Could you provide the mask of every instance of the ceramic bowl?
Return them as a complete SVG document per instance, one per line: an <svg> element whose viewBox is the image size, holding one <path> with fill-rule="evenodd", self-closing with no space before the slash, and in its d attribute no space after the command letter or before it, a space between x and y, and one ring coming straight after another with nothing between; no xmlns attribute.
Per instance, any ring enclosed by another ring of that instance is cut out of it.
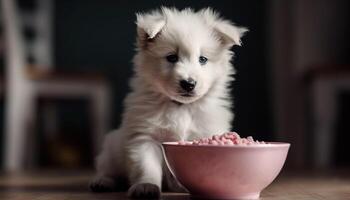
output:
<svg viewBox="0 0 350 200"><path fill-rule="evenodd" d="M169 169L182 185L190 192L191 196L195 198L218 199L258 199L262 190L268 186L277 176L281 170L285 162L290 145L287 143L277 143L273 142L265 144L226 146L200 145L180 145L176 142L167 142L162 144L164 151L165 159Z"/></svg>

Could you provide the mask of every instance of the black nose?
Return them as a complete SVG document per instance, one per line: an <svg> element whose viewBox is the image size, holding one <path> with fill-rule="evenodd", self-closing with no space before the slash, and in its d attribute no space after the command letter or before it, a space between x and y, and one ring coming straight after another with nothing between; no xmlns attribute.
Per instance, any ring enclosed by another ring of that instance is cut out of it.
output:
<svg viewBox="0 0 350 200"><path fill-rule="evenodd" d="M194 89L196 85L196 81L191 78L190 78L186 80L181 80L180 83L181 88L188 92L190 92Z"/></svg>

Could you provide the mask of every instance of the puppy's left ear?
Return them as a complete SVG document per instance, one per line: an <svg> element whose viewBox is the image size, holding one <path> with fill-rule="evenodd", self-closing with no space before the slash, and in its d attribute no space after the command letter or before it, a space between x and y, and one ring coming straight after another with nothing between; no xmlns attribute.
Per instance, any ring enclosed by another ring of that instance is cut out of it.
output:
<svg viewBox="0 0 350 200"><path fill-rule="evenodd" d="M241 39L248 30L248 29L243 27L239 27L234 25L230 22L225 20L219 20L217 21L219 22L215 23L214 30L216 31L220 38L220 40L223 44L231 47L232 46L236 45L241 46L242 44Z"/></svg>
<svg viewBox="0 0 350 200"><path fill-rule="evenodd" d="M213 28L215 33L220 41L224 46L230 47L234 45L236 45L241 46L242 42L241 43L241 39L248 30L248 29L243 27L239 27L230 22L230 21L220 18L219 13L215 12L212 8L206 8L201 10L200 9L199 13L204 20L205 20L207 24Z"/></svg>
<svg viewBox="0 0 350 200"><path fill-rule="evenodd" d="M136 25L137 23L137 28L138 40L139 46L145 46L146 43L152 41L160 32L165 25L165 20L163 15L158 11L154 11L154 12L143 14L136 14L137 18Z"/></svg>

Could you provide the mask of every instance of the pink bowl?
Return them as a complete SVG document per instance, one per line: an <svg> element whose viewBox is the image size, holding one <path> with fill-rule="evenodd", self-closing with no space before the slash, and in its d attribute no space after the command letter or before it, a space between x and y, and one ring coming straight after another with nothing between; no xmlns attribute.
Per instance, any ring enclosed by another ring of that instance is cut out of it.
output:
<svg viewBox="0 0 350 200"><path fill-rule="evenodd" d="M243 146L221 146L203 145L199 146L195 145L180 145L175 142L167 142L163 144L166 161L169 169L178 180L190 193L194 198L219 199L256 199L260 197L260 192L274 180L282 168L286 159L290 144L286 143L272 143Z"/></svg>

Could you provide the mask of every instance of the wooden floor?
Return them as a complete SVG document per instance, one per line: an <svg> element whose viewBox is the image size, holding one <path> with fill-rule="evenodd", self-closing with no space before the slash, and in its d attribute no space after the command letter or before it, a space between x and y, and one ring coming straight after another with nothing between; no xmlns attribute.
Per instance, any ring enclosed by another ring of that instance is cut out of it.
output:
<svg viewBox="0 0 350 200"><path fill-rule="evenodd" d="M19 174L4 174L0 175L0 200L5 200L9 199L14 200L118 200L127 199L125 193L93 193L88 190L87 184L91 176L91 172L78 172L47 171L43 172L35 172ZM262 192L261 199L266 200L344 200L350 200L350 170L346 171L340 171L329 173L313 173L309 172L295 173L283 173L268 187ZM191 198L186 194L165 193L161 198L165 200L186 200Z"/></svg>

